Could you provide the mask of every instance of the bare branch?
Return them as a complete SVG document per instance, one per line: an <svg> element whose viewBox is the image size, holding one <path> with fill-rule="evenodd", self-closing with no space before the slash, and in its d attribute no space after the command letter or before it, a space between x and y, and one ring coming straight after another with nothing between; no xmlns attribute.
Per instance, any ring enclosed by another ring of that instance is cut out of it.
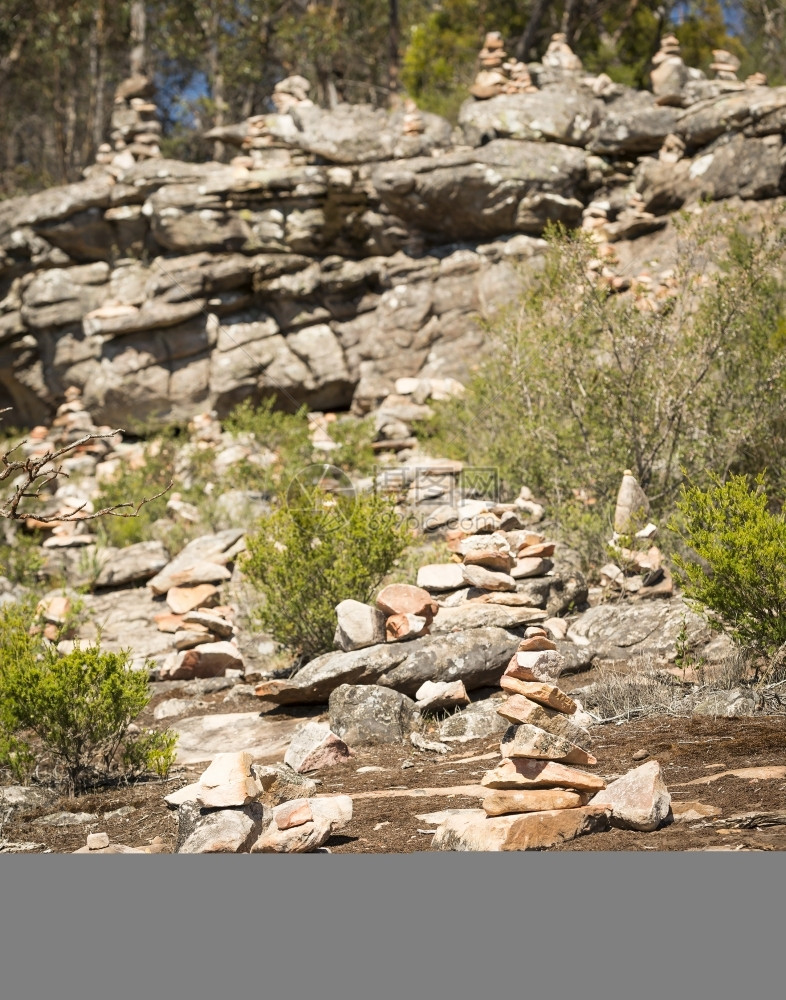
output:
<svg viewBox="0 0 786 1000"><path fill-rule="evenodd" d="M59 478L68 478L69 474L61 466L52 465L58 460L97 440L109 439L123 433L122 428L102 433L90 433L55 451L48 451L42 456L31 456L23 460L13 460L12 455L27 443L27 438L0 456L0 482L21 476L9 497L0 504L0 517L15 520L34 519L42 524L92 520L103 516L136 517L143 506L165 495L174 485L173 481L163 490L138 502L127 502L107 507L91 513L85 513L85 503L68 513L43 516L33 511L20 509L23 500L42 500L41 492L50 484ZM8 411L1 409L0 414Z"/></svg>

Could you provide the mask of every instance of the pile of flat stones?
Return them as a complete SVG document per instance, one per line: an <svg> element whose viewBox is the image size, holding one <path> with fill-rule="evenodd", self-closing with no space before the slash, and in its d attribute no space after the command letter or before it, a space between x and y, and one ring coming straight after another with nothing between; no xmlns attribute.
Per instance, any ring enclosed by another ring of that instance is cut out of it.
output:
<svg viewBox="0 0 786 1000"><path fill-rule="evenodd" d="M663 781L658 761L649 761L607 784L605 778L582 769L597 766L597 760L586 748L592 740L586 726L592 723L591 717L556 684L565 662L544 628L530 626L499 682L508 697L496 710L510 725L501 738L501 762L481 778L481 784L489 790L480 809L458 810L449 814L434 834L433 848L443 850L532 850L550 848L583 835L609 830L610 825L643 831L653 830L669 819L670 796Z"/></svg>
<svg viewBox="0 0 786 1000"><path fill-rule="evenodd" d="M537 90L526 65L518 60L510 59L504 49L504 40L499 32L493 31L486 34L483 47L479 54L479 63L480 67L470 91L476 99L483 100L503 94L530 93Z"/></svg>
<svg viewBox="0 0 786 1000"><path fill-rule="evenodd" d="M96 163L116 173L131 168L137 162L161 157L160 138L162 127L160 123L158 106L151 100L154 90L154 84L150 78L141 74L136 74L122 81L116 89L111 124L110 142L102 144L97 151Z"/></svg>

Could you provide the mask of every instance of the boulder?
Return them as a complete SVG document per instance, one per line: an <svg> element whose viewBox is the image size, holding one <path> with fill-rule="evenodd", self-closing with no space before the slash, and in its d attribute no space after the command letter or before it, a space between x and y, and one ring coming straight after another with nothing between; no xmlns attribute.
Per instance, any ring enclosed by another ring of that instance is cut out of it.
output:
<svg viewBox="0 0 786 1000"><path fill-rule="evenodd" d="M545 140L575 146L584 146L602 118L604 111L601 101L573 87L561 85L530 93L502 94L483 101L471 100L465 101L459 112L458 124L467 143L474 146L499 138L539 141Z"/></svg>
<svg viewBox="0 0 786 1000"><path fill-rule="evenodd" d="M609 814L605 808L590 804L579 808L552 810L516 815L488 817L482 809L461 810L450 815L436 830L431 849L458 851L510 851L547 849L572 840L580 836L604 831L609 828Z"/></svg>
<svg viewBox="0 0 786 1000"><path fill-rule="evenodd" d="M215 677L224 675L227 669L243 670L243 657L236 645L228 641L212 641L203 643L179 653L173 666L162 671L162 678L170 680Z"/></svg>
<svg viewBox="0 0 786 1000"><path fill-rule="evenodd" d="M252 772L263 790L259 799L269 805L274 806L286 801L302 798L309 798L316 794L317 786L314 780L304 775L299 774L287 765L277 764L273 765L252 765Z"/></svg>
<svg viewBox="0 0 786 1000"><path fill-rule="evenodd" d="M500 701L496 697L475 702L444 720L440 726L440 739L446 743L462 743L477 739L485 739L504 732L507 728L507 723L499 715L497 711Z"/></svg>
<svg viewBox="0 0 786 1000"><path fill-rule="evenodd" d="M110 550L108 557L103 562L95 582L96 588L125 586L146 581L162 570L170 560L163 543L156 541L145 541L122 548Z"/></svg>
<svg viewBox="0 0 786 1000"><path fill-rule="evenodd" d="M385 641L385 616L381 611L354 600L344 600L336 606L337 624L334 640L334 644L344 651L350 651L375 645Z"/></svg>
<svg viewBox="0 0 786 1000"><path fill-rule="evenodd" d="M408 740L415 712L415 704L411 699L397 691L375 685L356 685L344 684L335 689L329 696L329 729L349 745L400 743Z"/></svg>
<svg viewBox="0 0 786 1000"><path fill-rule="evenodd" d="M294 735L284 758L284 763L299 773L305 773L345 762L353 754L346 743L330 730L329 724L312 722L305 725Z"/></svg>
<svg viewBox="0 0 786 1000"><path fill-rule="evenodd" d="M606 789L598 793L592 800L593 805L610 809L612 824L623 828L644 831L653 831L669 816L671 797L662 778L659 761L652 760L641 765L609 784Z"/></svg>

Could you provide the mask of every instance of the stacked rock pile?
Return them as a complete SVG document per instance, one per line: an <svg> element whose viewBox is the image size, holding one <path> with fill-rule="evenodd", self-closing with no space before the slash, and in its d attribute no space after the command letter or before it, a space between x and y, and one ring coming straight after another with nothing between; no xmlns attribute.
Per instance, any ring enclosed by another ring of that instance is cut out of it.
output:
<svg viewBox="0 0 786 1000"><path fill-rule="evenodd" d="M416 104L412 99L408 98L404 103L404 114L402 124L402 130L404 135L419 135L424 133L426 129L425 121Z"/></svg>
<svg viewBox="0 0 786 1000"><path fill-rule="evenodd" d="M552 35L548 48L542 59L543 66L549 70L562 76L573 76L583 71L583 65L581 60L568 43L566 33L559 32Z"/></svg>
<svg viewBox="0 0 786 1000"><path fill-rule="evenodd" d="M709 68L716 73L716 79L731 82L738 82L737 73L741 64L739 58L725 50L712 50L713 62Z"/></svg>
<svg viewBox="0 0 786 1000"><path fill-rule="evenodd" d="M293 770L291 780L276 780L278 769L257 767L250 752L219 753L197 781L166 796L167 805L178 810L178 830L177 853L306 853L318 850L334 832L344 827L352 818L352 799L345 795L312 797L316 786L313 781L301 780ZM306 792L305 797L289 798L296 791Z"/></svg>
<svg viewBox="0 0 786 1000"><path fill-rule="evenodd" d="M509 59L504 49L504 40L499 32L493 31L486 34L483 47L479 54L480 67L470 91L475 98L483 100L502 94L529 93L537 90L533 83L527 67L524 63Z"/></svg>
<svg viewBox="0 0 786 1000"><path fill-rule="evenodd" d="M120 83L116 90L111 121L110 143L101 144L97 153L96 163L104 166L114 172L129 169L136 162L161 156L159 142L162 127L158 119L158 106L150 99L154 91L153 81L146 76L139 74L130 77Z"/></svg>
<svg viewBox="0 0 786 1000"><path fill-rule="evenodd" d="M607 784L605 778L582 769L595 766L598 760L585 748L591 740L585 726L592 721L579 704L556 685L565 662L544 628L530 627L499 682L509 696L496 712L511 724L501 739L501 762L482 776L481 785L488 789L480 810L460 810L448 817L437 829L432 847L443 850L533 850L549 848L586 834L604 831L611 825L640 830L653 830L669 816L670 798L656 761L652 761Z"/></svg>
<svg viewBox="0 0 786 1000"><path fill-rule="evenodd" d="M651 61L653 66L650 76L653 91L660 104L680 103L682 91L689 78L688 70L681 56L679 39L675 35L669 34L661 39L660 48Z"/></svg>

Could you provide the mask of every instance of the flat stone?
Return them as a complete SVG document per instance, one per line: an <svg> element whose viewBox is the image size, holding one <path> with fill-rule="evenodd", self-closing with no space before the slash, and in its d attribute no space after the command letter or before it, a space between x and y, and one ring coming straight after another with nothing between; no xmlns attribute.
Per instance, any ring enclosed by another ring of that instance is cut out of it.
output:
<svg viewBox="0 0 786 1000"><path fill-rule="evenodd" d="M621 828L642 831L651 831L657 828L666 818L669 812L671 797L662 778L660 764L654 760L641 765L610 784L593 799L593 804L610 808L612 824Z"/></svg>
<svg viewBox="0 0 786 1000"><path fill-rule="evenodd" d="M244 751L217 754L206 770L200 777L198 783L199 787L196 800L207 808L225 808L244 805L257 799L263 789L251 774L252 754Z"/></svg>
<svg viewBox="0 0 786 1000"><path fill-rule="evenodd" d="M179 629L175 632L174 639L174 646L177 651L189 650L208 643L219 641L217 636L210 635L207 631L201 629L197 631L196 626L190 629L186 628Z"/></svg>
<svg viewBox="0 0 786 1000"><path fill-rule="evenodd" d="M153 712L154 719L158 721L182 715L194 707L195 702L190 700L173 698L160 702L155 708Z"/></svg>
<svg viewBox="0 0 786 1000"><path fill-rule="evenodd" d="M244 670L244 661L238 647L227 641L218 641L201 644L179 653L175 665L162 671L162 679L172 679L170 680L215 677L224 675L227 669Z"/></svg>
<svg viewBox="0 0 786 1000"><path fill-rule="evenodd" d="M171 587L166 594L166 602L174 614L181 615L201 607L210 607L219 601L219 591L217 587L209 583L190 586Z"/></svg>
<svg viewBox="0 0 786 1000"><path fill-rule="evenodd" d="M34 825L59 827L80 825L93 822L99 818L96 814L83 812L75 813L62 811L55 813L46 815L32 821Z"/></svg>
<svg viewBox="0 0 786 1000"><path fill-rule="evenodd" d="M458 680L451 682L439 682L427 681L422 684L415 694L416 702L416 708L421 712L440 708L451 707L469 704L469 699L463 681Z"/></svg>
<svg viewBox="0 0 786 1000"><path fill-rule="evenodd" d="M479 567L492 571L508 574L514 565L514 560L509 553L497 551L492 549L478 549L468 552L464 557L464 565Z"/></svg>
<svg viewBox="0 0 786 1000"><path fill-rule="evenodd" d="M501 752L504 757L521 757L533 759L559 761L571 764L590 766L597 764L596 758L580 747L563 738L556 736L529 724L511 726L504 735L501 742Z"/></svg>
<svg viewBox="0 0 786 1000"><path fill-rule="evenodd" d="M420 567L417 576L417 586L431 592L440 592L460 589L465 586L463 569L462 565L455 563L435 564Z"/></svg>
<svg viewBox="0 0 786 1000"><path fill-rule="evenodd" d="M331 834L331 826L329 821L322 817L300 825L282 830L274 823L269 826L256 840L250 847L250 853L311 853L324 844L329 838Z"/></svg>
<svg viewBox="0 0 786 1000"><path fill-rule="evenodd" d="M609 828L608 810L591 804L573 809L551 810L518 815L487 817L483 809L466 810L448 817L438 828L432 842L432 849L459 851L518 851L547 849L572 840L580 836L604 831Z"/></svg>
<svg viewBox="0 0 786 1000"><path fill-rule="evenodd" d="M463 580L465 585L485 590L515 592L516 588L516 581L507 573L494 571L479 565L469 565L465 563L463 567Z"/></svg>
<svg viewBox="0 0 786 1000"><path fill-rule="evenodd" d="M552 568L552 564L550 560L535 556L533 557L518 558L510 570L511 577L516 580L543 576Z"/></svg>
<svg viewBox="0 0 786 1000"><path fill-rule="evenodd" d="M510 629L519 628L527 624L539 621L546 617L546 612L527 605L522 606L515 604L478 603L471 601L455 608L442 607L431 625L432 636L489 628ZM518 597L515 594L501 596Z"/></svg>
<svg viewBox="0 0 786 1000"><path fill-rule="evenodd" d="M218 753L247 750L257 762L267 763L282 759L294 733L302 724L302 719L267 719L254 712L196 716L183 720L172 728L179 738L176 747L176 759L178 764L190 764L212 760Z"/></svg>
<svg viewBox="0 0 786 1000"><path fill-rule="evenodd" d="M231 637L235 628L231 623L221 616L202 610L193 609L184 614L183 618L184 624L201 626L222 639L227 639Z"/></svg>
<svg viewBox="0 0 786 1000"><path fill-rule="evenodd" d="M438 605L429 592L421 587L405 584L393 584L384 588L378 595L376 601L376 607L387 616L396 615L415 615L419 617L430 619L438 612Z"/></svg>
<svg viewBox="0 0 786 1000"><path fill-rule="evenodd" d="M525 637L519 645L518 652L537 652L557 649L556 644L545 635L541 633Z"/></svg>
<svg viewBox="0 0 786 1000"><path fill-rule="evenodd" d="M183 614L178 614L166 612L154 615L153 619L159 631L170 634L176 633L183 625Z"/></svg>
<svg viewBox="0 0 786 1000"><path fill-rule="evenodd" d="M159 541L146 541L111 551L108 559L104 561L95 582L96 588L125 586L147 580L157 574L169 561L169 556L163 544Z"/></svg>
<svg viewBox="0 0 786 1000"><path fill-rule="evenodd" d="M108 844L106 847L93 849L85 846L74 851L73 854L104 855L146 854L154 852L148 850L137 848L133 848L129 846L120 844Z"/></svg>
<svg viewBox="0 0 786 1000"><path fill-rule="evenodd" d="M313 821L313 816L308 799L296 799L284 803L273 809L273 815L274 821L279 830L289 830Z"/></svg>
<svg viewBox="0 0 786 1000"><path fill-rule="evenodd" d="M675 822L693 822L716 817L722 815L722 808L698 801L683 801L681 802L672 802L671 808Z"/></svg>
<svg viewBox="0 0 786 1000"><path fill-rule="evenodd" d="M576 703L556 686L538 681L524 681L514 678L518 683L516 687L518 693L537 703L568 715L575 713L577 708Z"/></svg>
<svg viewBox="0 0 786 1000"><path fill-rule="evenodd" d="M360 649L384 642L386 638L385 625L385 615L375 608L354 600L344 600L336 606L337 625L333 643L344 651Z"/></svg>
<svg viewBox="0 0 786 1000"><path fill-rule="evenodd" d="M544 761L521 758L505 758L494 769L487 772L481 780L481 786L497 789L522 789L559 787L592 792L600 791L606 787L604 778L552 761Z"/></svg>
<svg viewBox="0 0 786 1000"><path fill-rule="evenodd" d="M532 558L546 558L554 555L555 546L555 542L542 542L529 545L526 545L519 549L516 557L520 560Z"/></svg>
<svg viewBox="0 0 786 1000"><path fill-rule="evenodd" d="M99 850L108 847L110 842L110 838L106 832L98 832L89 834L88 833L86 845L89 850Z"/></svg>
<svg viewBox="0 0 786 1000"><path fill-rule="evenodd" d="M571 717L532 701L522 694L514 694L497 708L498 715L514 725L529 724L580 745L588 740L588 733L573 722Z"/></svg>
<svg viewBox="0 0 786 1000"><path fill-rule="evenodd" d="M566 790L559 788L549 789L515 790L494 790L483 800L483 808L488 816L497 816L511 814L519 814L549 810L568 809L583 806L589 801L591 793Z"/></svg>
<svg viewBox="0 0 786 1000"><path fill-rule="evenodd" d="M565 660L557 650L545 650L543 651L522 651L515 654L505 671L505 675L529 683L553 683L558 679L564 668Z"/></svg>
<svg viewBox="0 0 786 1000"><path fill-rule="evenodd" d="M188 562L175 560L170 563L159 573L146 583L155 596L166 595L172 588L180 588L190 584L214 584L223 582L231 579L231 572L224 566L210 561L196 559Z"/></svg>
<svg viewBox="0 0 786 1000"><path fill-rule="evenodd" d="M328 723L308 723L292 738L283 762L299 773L305 773L342 763L353 754L347 744L331 731Z"/></svg>
<svg viewBox="0 0 786 1000"><path fill-rule="evenodd" d="M781 780L786 778L786 766L773 765L775 766L762 766L725 770L709 775L683 782L673 787L683 787L711 783L725 777L736 777L749 780Z"/></svg>

